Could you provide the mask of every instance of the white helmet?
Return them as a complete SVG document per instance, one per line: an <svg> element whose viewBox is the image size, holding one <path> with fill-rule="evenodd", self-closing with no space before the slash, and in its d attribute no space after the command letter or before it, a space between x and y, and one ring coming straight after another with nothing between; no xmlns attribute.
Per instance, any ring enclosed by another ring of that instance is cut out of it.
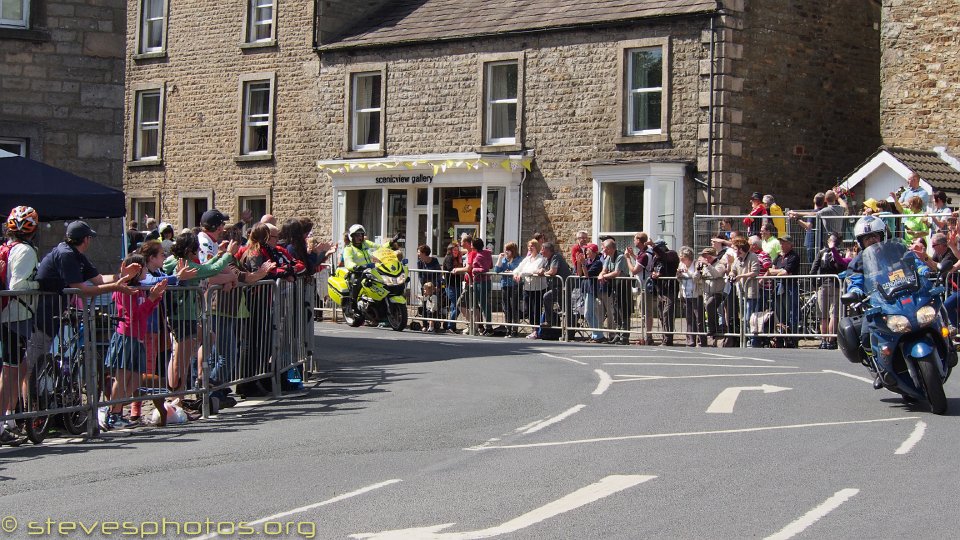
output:
<svg viewBox="0 0 960 540"><path fill-rule="evenodd" d="M881 241L886 240L886 226L882 219L871 215L865 215L858 220L854 228L854 234L857 241L861 248L864 249L863 240L866 236L873 234L877 234L881 235Z"/></svg>
<svg viewBox="0 0 960 540"><path fill-rule="evenodd" d="M365 229L362 225L358 224L354 224L349 228L348 232L348 236L351 237L356 233L360 233L366 235Z"/></svg>

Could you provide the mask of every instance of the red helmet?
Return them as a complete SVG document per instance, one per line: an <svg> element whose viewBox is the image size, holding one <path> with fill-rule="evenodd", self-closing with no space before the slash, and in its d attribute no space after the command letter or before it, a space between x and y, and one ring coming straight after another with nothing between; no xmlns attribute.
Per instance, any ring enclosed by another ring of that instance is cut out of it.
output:
<svg viewBox="0 0 960 540"><path fill-rule="evenodd" d="M11 210L6 223L6 228L8 231L19 232L25 234L31 234L35 232L39 224L39 216L34 208L27 206L17 206Z"/></svg>

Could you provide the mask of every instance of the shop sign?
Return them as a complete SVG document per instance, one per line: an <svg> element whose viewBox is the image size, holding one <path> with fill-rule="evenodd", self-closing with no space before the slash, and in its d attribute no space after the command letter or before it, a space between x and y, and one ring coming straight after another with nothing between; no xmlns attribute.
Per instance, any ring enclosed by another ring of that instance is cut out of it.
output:
<svg viewBox="0 0 960 540"><path fill-rule="evenodd" d="M414 176L406 176L396 175L375 177L375 182L378 184L415 184L424 183L431 184L433 179L433 175L427 175L422 174Z"/></svg>

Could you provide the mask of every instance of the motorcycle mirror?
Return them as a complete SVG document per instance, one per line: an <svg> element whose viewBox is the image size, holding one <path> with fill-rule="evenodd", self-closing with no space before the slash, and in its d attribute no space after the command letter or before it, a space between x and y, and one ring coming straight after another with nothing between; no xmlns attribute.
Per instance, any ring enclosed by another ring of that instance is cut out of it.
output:
<svg viewBox="0 0 960 540"><path fill-rule="evenodd" d="M930 291L930 295L933 296L938 296L942 295L945 291L945 288L941 286L933 287Z"/></svg>
<svg viewBox="0 0 960 540"><path fill-rule="evenodd" d="M864 297L860 294L855 292L851 292L845 294L841 296L841 301L844 306L849 306L858 302Z"/></svg>
<svg viewBox="0 0 960 540"><path fill-rule="evenodd" d="M405 259L401 259L403 260L401 261L403 265L408 265L408 259L404 258Z"/></svg>

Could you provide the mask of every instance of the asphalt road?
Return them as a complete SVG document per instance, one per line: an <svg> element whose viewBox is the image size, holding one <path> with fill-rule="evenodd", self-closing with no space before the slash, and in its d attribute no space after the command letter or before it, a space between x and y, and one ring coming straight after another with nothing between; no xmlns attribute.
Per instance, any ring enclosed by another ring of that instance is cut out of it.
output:
<svg viewBox="0 0 960 540"><path fill-rule="evenodd" d="M219 530L224 538L259 537L322 538L756 538L949 537L956 531L955 502L960 475L952 459L959 445L960 383L949 381L950 415L934 416L922 405L903 405L896 395L872 389L864 368L846 362L837 351L625 347L424 334L320 324L318 342L324 379L281 401L248 402L214 419L177 427L110 434L99 442L62 442L0 451L0 526L16 524L11 539L65 527L71 537L127 532L130 536L210 538Z"/></svg>

